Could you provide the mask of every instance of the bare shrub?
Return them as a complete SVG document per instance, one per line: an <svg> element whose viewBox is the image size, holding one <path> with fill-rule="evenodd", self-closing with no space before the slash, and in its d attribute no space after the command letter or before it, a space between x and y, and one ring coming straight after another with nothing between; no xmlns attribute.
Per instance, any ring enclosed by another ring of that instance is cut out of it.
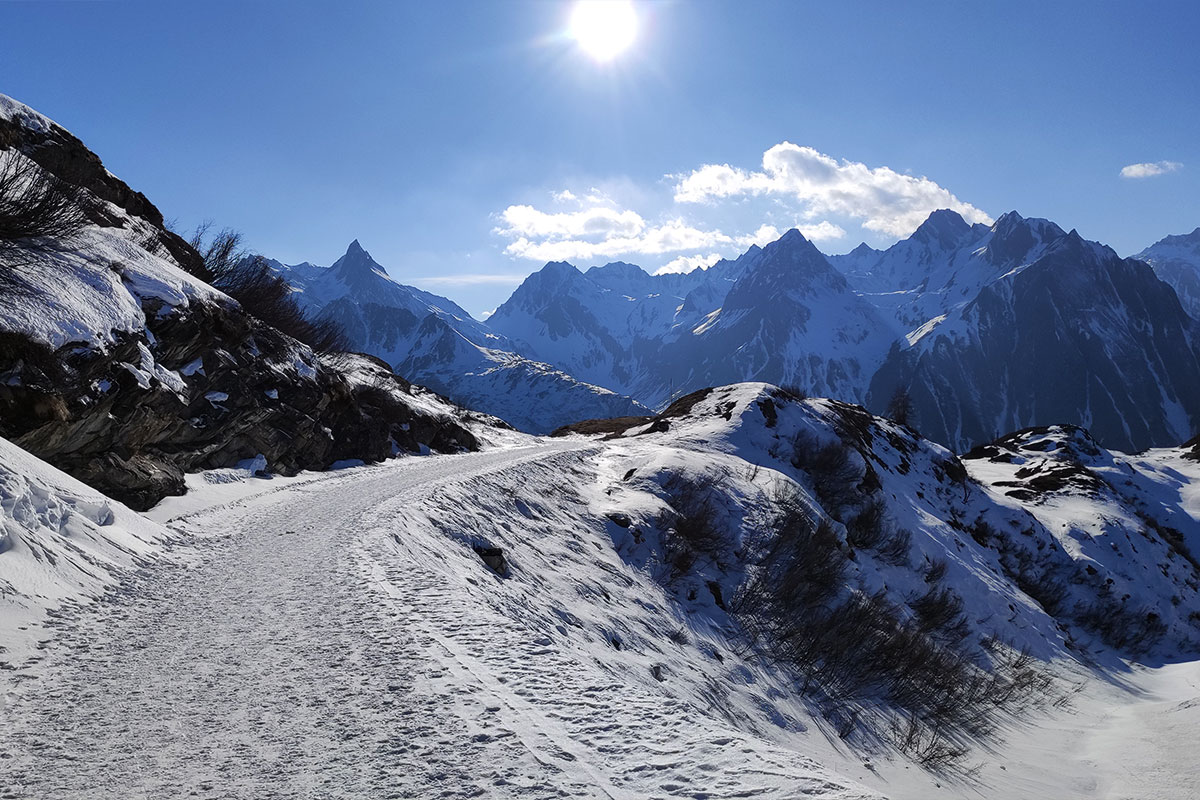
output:
<svg viewBox="0 0 1200 800"><path fill-rule="evenodd" d="M1108 645L1133 653L1145 652L1159 642L1168 628L1156 611L1144 609L1131 609L1114 602L1100 601L1076 611L1076 621L1099 636Z"/></svg>
<svg viewBox="0 0 1200 800"><path fill-rule="evenodd" d="M190 243L201 255L208 278L214 285L238 301L250 315L320 352L343 352L350 349L350 343L343 328L333 320L326 318L312 319L305 314L293 296L292 289L284 279L272 271L264 258L251 254L243 247L241 234L225 228L210 237L211 224L205 222L193 234Z"/></svg>
<svg viewBox="0 0 1200 800"><path fill-rule="evenodd" d="M922 630L947 642L957 644L968 637L970 629L963 611L964 605L962 598L949 587L934 587L929 588L926 592L908 603L916 616Z"/></svg>
<svg viewBox="0 0 1200 800"><path fill-rule="evenodd" d="M1049 616L1056 617L1063 611L1068 591L1066 586L1059 577L1059 571L1050 569L1040 570L1035 568L1028 556L1019 560L1017 570L1009 572L1013 581L1021 591L1038 603Z"/></svg>
<svg viewBox="0 0 1200 800"><path fill-rule="evenodd" d="M881 497L872 497L845 523L849 543L856 548L874 550L883 544L887 538L887 534L885 518L885 504Z"/></svg>
<svg viewBox="0 0 1200 800"><path fill-rule="evenodd" d="M662 532L663 561L671 567L673 578L689 572L702 558L718 562L728 540L716 521L716 504L718 495L725 484L724 476L706 475L695 479L676 474L671 476L663 485L670 508L659 518L658 526Z"/></svg>
<svg viewBox="0 0 1200 800"><path fill-rule="evenodd" d="M894 566L907 566L909 562L909 554L911 549L912 537L911 531L902 528L898 528L883 540L875 554L883 561Z"/></svg>
<svg viewBox="0 0 1200 800"><path fill-rule="evenodd" d="M993 672L981 667L965 643L970 631L959 595L937 585L947 573L945 561L929 561L922 572L930 588L910 602L911 613L891 602L883 591L870 595L848 585L849 556L829 521L809 509L795 489L774 498L775 514L766 546L751 554L754 565L730 606L733 613L767 658L798 671L804 688L838 704L868 708L877 699L899 716L890 734L896 746L930 769L947 769L967 752L959 738L989 736L1001 707L1033 694L1041 673L1024 663L997 658ZM906 554L911 534L898 531L890 546ZM839 713L839 719L858 719L854 713Z"/></svg>
<svg viewBox="0 0 1200 800"><path fill-rule="evenodd" d="M805 400L808 396L806 391L798 385L794 384L788 384L777 387L772 394L776 399L787 400L798 402Z"/></svg>
<svg viewBox="0 0 1200 800"><path fill-rule="evenodd" d="M948 569L948 565L946 561L938 559L927 560L923 573L924 581L928 584L935 584L940 582L945 576Z"/></svg>
<svg viewBox="0 0 1200 800"><path fill-rule="evenodd" d="M832 513L855 502L861 494L859 487L862 477L859 467L851 456L851 449L839 441L822 444L815 436L806 431L801 431L792 441L793 450L792 465L806 472L812 480L816 492L824 507Z"/></svg>
<svg viewBox="0 0 1200 800"><path fill-rule="evenodd" d="M85 208L86 194L82 188L50 173L16 151L0 152L0 248L19 246L35 239L66 239L76 234L88 222Z"/></svg>

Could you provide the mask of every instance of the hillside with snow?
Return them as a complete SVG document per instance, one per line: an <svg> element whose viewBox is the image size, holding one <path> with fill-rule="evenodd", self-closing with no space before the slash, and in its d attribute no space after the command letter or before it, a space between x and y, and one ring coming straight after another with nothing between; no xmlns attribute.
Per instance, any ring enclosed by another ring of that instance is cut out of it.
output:
<svg viewBox="0 0 1200 800"><path fill-rule="evenodd" d="M0 310L0 795L7 797L502 797L1023 798L1188 797L1200 790L1192 746L1200 711L1200 323L1189 313L1190 238L1172 236L1131 260L1049 222L1008 213L987 227L941 210L894 247L826 257L797 230L700 271L656 276L623 261L584 270L554 261L529 277L485 323L449 300L398 283L355 241L331 267L236 258L171 232L159 211L60 125L0 94L0 201Z"/></svg>
<svg viewBox="0 0 1200 800"><path fill-rule="evenodd" d="M799 397L764 383L697 391L660 416L600 439L574 436L537 443L519 440L473 455L400 460L292 480L217 475L149 513L178 537L171 559L150 562L101 604L74 608L53 623L53 640L5 706L2 775L27 795L145 792L251 798L309 792L602 797L694 796L698 792L783 798L1102 797L1131 787L1167 797L1198 777L1174 740L1193 726L1200 605L1192 548L1200 532L1196 463L1189 450L1161 450L1131 458L1103 450L1077 428L1029 431L991 444L963 460L911 431L842 402Z"/></svg>
<svg viewBox="0 0 1200 800"><path fill-rule="evenodd" d="M1020 256L1016 266L1006 265L968 301L949 308L900 340L872 381L868 404L882 410L898 388L907 389L915 407L915 424L927 435L961 451L1012 430L1036 424L1072 423L1088 428L1102 442L1115 449L1138 450L1154 445L1178 444L1190 438L1200 426L1200 327L1182 309L1173 290L1140 261L1119 258L1109 247L1086 241L1073 231L1036 248L1031 262ZM1038 220L1024 227L1046 229Z"/></svg>

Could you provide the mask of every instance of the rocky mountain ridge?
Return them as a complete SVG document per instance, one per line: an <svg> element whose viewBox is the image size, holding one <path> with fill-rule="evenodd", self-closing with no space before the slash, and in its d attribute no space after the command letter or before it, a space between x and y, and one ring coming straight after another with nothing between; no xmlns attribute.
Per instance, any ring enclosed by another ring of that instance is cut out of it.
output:
<svg viewBox="0 0 1200 800"><path fill-rule="evenodd" d="M82 218L70 235L51 239L36 236L7 242L0 254L0 339L0 435L107 494L141 510L184 488L183 472L231 465L262 455L271 469L283 473L322 468L346 459L376 461L404 451L475 449L499 421L463 410L393 374L388 367L361 356L327 357L258 321L232 299L195 277L203 262L190 245L164 227L161 213L144 197L107 172L96 155L58 125L13 100L0 96L0 158L33 165L30 180L59 180L72 187Z"/></svg>

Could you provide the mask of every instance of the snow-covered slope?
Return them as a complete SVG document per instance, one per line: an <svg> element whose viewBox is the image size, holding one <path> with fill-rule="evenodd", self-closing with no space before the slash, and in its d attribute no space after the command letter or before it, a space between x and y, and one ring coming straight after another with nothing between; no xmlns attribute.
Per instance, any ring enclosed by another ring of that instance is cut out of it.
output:
<svg viewBox="0 0 1200 800"><path fill-rule="evenodd" d="M894 334L888 322L854 293L846 281L796 229L764 248L752 247L742 257L683 275L652 275L626 264L614 264L581 273L569 263L551 263L525 281L487 322L541 359L590 381L625 392L653 408L701 386L740 380L761 380L801 384L811 391L861 399Z"/></svg>
<svg viewBox="0 0 1200 800"><path fill-rule="evenodd" d="M428 315L433 314L476 338L487 339L489 332L453 301L395 281L356 240L349 245L345 254L326 269L306 262L292 267L270 259L266 263L293 287L297 298L310 314L326 314L344 325L357 345L364 347L364 351L394 363L407 355L407 338L413 327ZM384 309L402 313L390 324L379 316Z"/></svg>
<svg viewBox="0 0 1200 800"><path fill-rule="evenodd" d="M1123 449L1176 444L1194 434L1200 419L1196 390L1200 370L1194 326L1152 274L1121 263L1109 249L1067 233L1053 222L1008 212L990 226L968 224L955 211L935 211L910 237L881 252L864 245L845 255L824 257L796 231L740 257L682 276L653 276L622 262L581 272L567 263L551 263L527 279L487 323L542 361L657 408L697 387L743 380L764 380L885 410L897 390L906 389L915 403L915 423L928 437L963 450L1010 430L1034 424L1085 424L1101 442ZM1193 249L1189 237L1171 237L1159 250L1183 258Z"/></svg>
<svg viewBox="0 0 1200 800"><path fill-rule="evenodd" d="M395 366L400 374L418 376L423 384L469 408L489 409L520 430L538 434L548 433L568 423L599 417L619 417L649 413L649 409L626 397L581 381L544 363L524 358L502 349L483 347L473 342L440 317L428 315L417 328L407 356Z"/></svg>
<svg viewBox="0 0 1200 800"><path fill-rule="evenodd" d="M737 261L721 261L707 269L684 274L650 275L640 268L620 261L581 272L568 262L551 262L527 278L488 320L488 326L515 341L521 351L583 379L623 393L636 392L647 370L645 359L653 359L663 344L685 336L721 303L739 274L759 256L759 248L754 247ZM654 406L664 398L639 395L639 401Z"/></svg>
<svg viewBox="0 0 1200 800"><path fill-rule="evenodd" d="M835 527L849 545L859 539L853 572L868 592L884 587L898 604L911 602L921 564L946 560L946 584L960 595L972 628L1050 657L1071 642L1071 648L1143 647L1174 655L1200 646L1200 561L1190 554L1200 550L1200 524L1194 486L1200 468L1188 450L1167 448L1132 458L1104 450L1079 428L1033 429L975 450L963 465L952 453L856 406L823 399L801 400L770 385L749 383L699 392L670 408L655 423L627 430L619 445L637 451L653 442L699 454L679 468L696 472L726 472L724 481L747 492L737 468L722 469L718 452L758 466L757 479L767 484L785 477L803 486L810 504L841 524ZM1134 621L1155 615L1143 642L1133 621L1111 639L1103 620L1093 616L1098 606ZM889 552L888 541L899 531L910 532L908 553ZM743 576L734 570L722 573L727 597ZM866 536L858 517L871 509L876 536ZM836 445L850 455L840 460L821 448ZM996 615L996 608L1008 608L1007 618Z"/></svg>
<svg viewBox="0 0 1200 800"><path fill-rule="evenodd" d="M1149 263L1159 278L1173 287L1187 313L1194 319L1200 319L1200 227L1189 234L1168 236L1139 253L1134 257Z"/></svg>
<svg viewBox="0 0 1200 800"><path fill-rule="evenodd" d="M1110 637L1136 644L1140 638L1173 640L1189 649L1200 649L1200 616L1193 607L1200 582L1200 508L1197 504L1197 462L1182 448L1155 449L1133 456L1103 450L1085 430L1070 425L1022 430L973 451L963 459L971 475L1029 513L1057 538L1107 599L1119 599L1118 606L1080 612Z"/></svg>
<svg viewBox="0 0 1200 800"><path fill-rule="evenodd" d="M945 449L852 405L798 397L765 384L741 384L684 397L659 418L605 442L577 438L457 457L390 462L289 483L248 478L259 487L235 503L214 483L208 509L172 499L153 513L191 536L178 563L145 572L108 605L74 612L6 718L0 773L19 793L73 798L112 793L250 797L312 793L489 796L501 798L754 796L763 798L1098 797L1143 769L1146 789L1168 797L1196 776L1185 742L1194 720L1194 663L1151 672L1125 659L1195 658L1197 593L1173 534L1144 526L1116 494L1036 485L1028 497L1003 484L1004 459L981 454L964 465ZM1134 463L1095 448L1081 431L1030 432L996 447L1028 466L1068 445L1113 484L1127 478L1147 491L1147 512L1195 526L1200 504L1191 487L1200 470L1184 451L1154 453ZM963 683L935 684L938 715L966 702L949 738L907 725L934 675L948 667ZM1103 622L1140 620L1148 634L1117 643ZM1089 517L1112 515L1102 531Z"/></svg>
<svg viewBox="0 0 1200 800"><path fill-rule="evenodd" d="M517 353L518 345L479 321L448 299L396 282L355 240L341 258L327 269L306 262L292 267L268 260L268 265L292 285L308 313L333 320L344 328L354 348L383 359L408 379L439 391L463 406L493 414L523 430L541 434L579 419L642 413L646 409L630 399Z"/></svg>
<svg viewBox="0 0 1200 800"><path fill-rule="evenodd" d="M173 537L170 532L0 438L0 670L22 670L38 659L38 642L45 638L46 613L100 594L114 584L120 576L148 561ZM0 693L0 715L6 700Z"/></svg>
<svg viewBox="0 0 1200 800"><path fill-rule="evenodd" d="M882 361L895 334L882 316L858 295L812 244L795 229L752 255L722 301L700 324L645 356L633 396L649 398L657 407L674 397L704 386L751 380L798 386L811 393L862 401L872 375Z"/></svg>

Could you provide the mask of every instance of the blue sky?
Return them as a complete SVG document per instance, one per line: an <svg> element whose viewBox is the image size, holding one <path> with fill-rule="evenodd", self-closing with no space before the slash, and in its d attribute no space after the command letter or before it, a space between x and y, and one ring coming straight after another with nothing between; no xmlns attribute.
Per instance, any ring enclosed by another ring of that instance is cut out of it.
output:
<svg viewBox="0 0 1200 800"><path fill-rule="evenodd" d="M703 263L798 224L828 253L889 244L932 205L950 205L983 220L1010 210L1051 219L1129 255L1163 236L1200 226L1200 47L1200 2L1052 2L635 2L640 34L630 51L599 65L565 35L570 2L506 2L0 3L0 89L67 126L184 230L205 219L241 229L254 249L284 261L329 264L356 238L399 279L454 298L476 315L494 307L548 257L565 257L582 267L620 258L655 270Z"/></svg>

